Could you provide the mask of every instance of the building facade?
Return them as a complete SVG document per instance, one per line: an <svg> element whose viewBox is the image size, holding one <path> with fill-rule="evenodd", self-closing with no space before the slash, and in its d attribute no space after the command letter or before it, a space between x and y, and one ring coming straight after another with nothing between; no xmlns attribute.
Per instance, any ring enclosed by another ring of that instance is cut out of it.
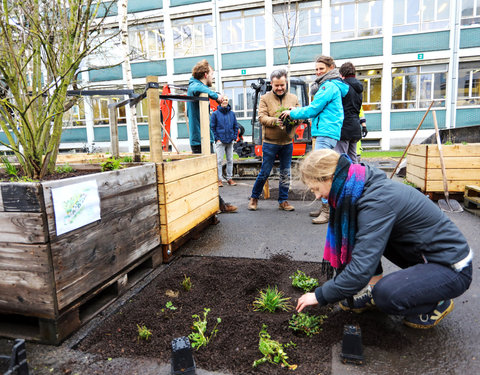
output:
<svg viewBox="0 0 480 375"><path fill-rule="evenodd" d="M181 86L187 85L193 65L201 59L207 59L216 71L215 89L229 96L233 110L246 130L246 137L251 136L252 94L251 83L260 78L267 78L274 69L288 66L287 45L291 46L291 75L302 78L309 83L314 80L314 62L317 55L332 55L338 66L349 60L357 67L357 77L364 85L363 102L369 133L364 143L378 146L385 150L406 145L431 102L435 100L434 107L440 127L460 127L480 124L480 0L370 0L276 1L228 0L128 0L128 10L132 74L135 87L143 91L146 76L157 75L160 83ZM62 148L94 147L109 148L108 102L124 98L87 97L65 115L65 128L62 138ZM97 69L83 73L83 86L91 88L125 88L121 65L111 66L121 61L117 38L112 38L102 52L90 57L86 64ZM179 148L189 150L184 102L174 102L171 136ZM121 151L131 150L131 138L125 108L118 112ZM148 146L147 108L145 101L137 105L137 116L141 146ZM109 8L105 23L105 38L118 32L117 2L103 2ZM428 116L417 139L425 138L433 132L433 118Z"/></svg>

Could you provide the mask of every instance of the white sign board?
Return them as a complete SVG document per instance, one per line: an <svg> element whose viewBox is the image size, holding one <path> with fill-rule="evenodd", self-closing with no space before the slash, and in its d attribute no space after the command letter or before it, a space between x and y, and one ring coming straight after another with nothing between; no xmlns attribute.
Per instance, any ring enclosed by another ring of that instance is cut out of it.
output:
<svg viewBox="0 0 480 375"><path fill-rule="evenodd" d="M101 219L100 218L100 201L96 179L52 189L52 197L55 216L56 231L57 235L60 235Z"/></svg>

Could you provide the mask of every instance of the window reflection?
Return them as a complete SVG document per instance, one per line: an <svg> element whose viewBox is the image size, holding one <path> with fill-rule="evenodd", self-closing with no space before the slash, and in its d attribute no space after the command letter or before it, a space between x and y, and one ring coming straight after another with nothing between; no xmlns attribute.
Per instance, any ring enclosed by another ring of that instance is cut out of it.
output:
<svg viewBox="0 0 480 375"><path fill-rule="evenodd" d="M265 31L264 10L261 8L257 8L239 11L225 12L220 14L222 33L222 52L227 52L248 50L264 48L265 46Z"/></svg>
<svg viewBox="0 0 480 375"><path fill-rule="evenodd" d="M211 15L206 15L172 20L174 51L174 56L177 57L201 55L210 53L213 42L213 31Z"/></svg>
<svg viewBox="0 0 480 375"><path fill-rule="evenodd" d="M382 0L374 0L370 1L360 0L352 1L336 0L332 0L331 17L332 40L336 40L376 35L380 35L382 32L383 6Z"/></svg>
<svg viewBox="0 0 480 375"><path fill-rule="evenodd" d="M478 62L466 62L460 64L459 68L458 81L458 92L457 105L461 106L465 106L480 105L480 67Z"/></svg>
<svg viewBox="0 0 480 375"><path fill-rule="evenodd" d="M450 4L449 0L394 0L394 22L393 33L396 34L402 33L424 31L448 29L449 25L449 20Z"/></svg>

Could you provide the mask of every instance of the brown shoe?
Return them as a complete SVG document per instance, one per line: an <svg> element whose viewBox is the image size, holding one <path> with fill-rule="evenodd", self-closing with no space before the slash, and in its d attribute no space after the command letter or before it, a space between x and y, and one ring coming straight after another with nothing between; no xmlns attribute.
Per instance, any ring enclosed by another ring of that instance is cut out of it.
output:
<svg viewBox="0 0 480 375"><path fill-rule="evenodd" d="M230 179L227 181L228 185L232 186L236 186L237 185L236 182L235 182L231 179Z"/></svg>
<svg viewBox="0 0 480 375"><path fill-rule="evenodd" d="M218 180L218 187L223 187L224 186L221 180Z"/></svg>
<svg viewBox="0 0 480 375"><path fill-rule="evenodd" d="M294 209L294 207L287 202L289 201L285 201L279 204L279 209L282 210L289 211L293 211Z"/></svg>
<svg viewBox="0 0 480 375"><path fill-rule="evenodd" d="M221 212L224 213L231 213L236 212L238 207L229 203L225 203L225 205L221 207Z"/></svg>
<svg viewBox="0 0 480 375"><path fill-rule="evenodd" d="M253 211L257 210L258 200L257 198L250 198L249 202L248 207L249 210L253 210Z"/></svg>

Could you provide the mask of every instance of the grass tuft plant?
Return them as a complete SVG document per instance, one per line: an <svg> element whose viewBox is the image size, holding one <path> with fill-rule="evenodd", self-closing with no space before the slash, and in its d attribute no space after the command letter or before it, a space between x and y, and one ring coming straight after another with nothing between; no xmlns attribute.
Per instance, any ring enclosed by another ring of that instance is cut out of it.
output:
<svg viewBox="0 0 480 375"><path fill-rule="evenodd" d="M287 361L288 357L285 349L297 346L291 341L286 344L282 344L275 340L271 339L271 337L267 331L267 326L263 323L262 328L259 334L259 350L265 356L253 362L253 367L255 368L261 364L268 362L274 364L279 364L283 367L286 367L291 370L294 370L299 366L295 365L290 365Z"/></svg>
<svg viewBox="0 0 480 375"><path fill-rule="evenodd" d="M56 167L55 171L58 173L70 173L75 171L75 169L67 163L63 165L61 165Z"/></svg>
<svg viewBox="0 0 480 375"><path fill-rule="evenodd" d="M272 287L268 286L268 287L260 291L260 296L255 299L253 303L254 309L256 311L265 311L273 313L278 309L284 311L288 311L294 307L287 302L291 299L289 297L285 297L283 292L278 290L277 286Z"/></svg>
<svg viewBox="0 0 480 375"><path fill-rule="evenodd" d="M101 163L100 164L102 172L116 170L122 168L120 159L115 159L112 155L112 157L106 160L105 162Z"/></svg>
<svg viewBox="0 0 480 375"><path fill-rule="evenodd" d="M218 317L215 325L213 329L210 333L210 335L207 334L207 316L211 309L208 308L204 308L203 318L196 314L191 316L195 319L193 323L193 331L188 337L192 342L191 346L197 350L201 347L206 346L217 333L218 332L217 325L221 322L221 318Z"/></svg>
<svg viewBox="0 0 480 375"><path fill-rule="evenodd" d="M182 280L181 285L186 292L190 291L193 285L190 278L185 275L184 274L184 279Z"/></svg>
<svg viewBox="0 0 480 375"><path fill-rule="evenodd" d="M308 336L312 336L312 335L320 333L322 329L321 326L323 323L323 321L328 317L324 315L310 315L307 313L301 313L301 312L297 314L293 314L289 322L289 328L296 332L302 332Z"/></svg>
<svg viewBox="0 0 480 375"><path fill-rule="evenodd" d="M137 323L138 332L138 336L137 341L141 339L148 341L148 340L152 335L152 333L145 325L141 326L140 327Z"/></svg>
<svg viewBox="0 0 480 375"><path fill-rule="evenodd" d="M307 276L303 271L297 270L293 276L290 276L290 279L292 279L292 286L299 288L305 291L305 292L309 292L320 285L317 279Z"/></svg>

